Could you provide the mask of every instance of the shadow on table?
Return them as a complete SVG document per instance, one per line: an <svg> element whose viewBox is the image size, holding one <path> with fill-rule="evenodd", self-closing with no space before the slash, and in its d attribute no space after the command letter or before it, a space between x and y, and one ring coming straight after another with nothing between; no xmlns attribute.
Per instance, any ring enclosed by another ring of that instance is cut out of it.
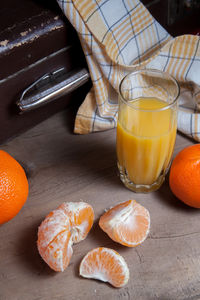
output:
<svg viewBox="0 0 200 300"><path fill-rule="evenodd" d="M176 208L175 209L194 214L199 214L199 210L195 208L193 208L185 204L176 197L172 192L169 185L169 173L166 177L165 183L161 186L161 188L157 191L155 192L159 195L159 199L162 199L163 202L170 207Z"/></svg>

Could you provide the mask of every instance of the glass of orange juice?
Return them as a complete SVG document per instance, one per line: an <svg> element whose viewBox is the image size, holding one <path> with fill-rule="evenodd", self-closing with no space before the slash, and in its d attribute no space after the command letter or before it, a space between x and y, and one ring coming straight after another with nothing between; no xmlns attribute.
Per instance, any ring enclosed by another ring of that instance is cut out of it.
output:
<svg viewBox="0 0 200 300"><path fill-rule="evenodd" d="M118 166L121 180L125 186L135 192L148 192L156 190L162 185L170 165L176 137L177 125L177 101L179 94L179 86L177 82L173 77L166 73L158 70L148 69L133 72L124 77L120 84L119 91L119 105L117 129L117 143L116 141Z"/></svg>

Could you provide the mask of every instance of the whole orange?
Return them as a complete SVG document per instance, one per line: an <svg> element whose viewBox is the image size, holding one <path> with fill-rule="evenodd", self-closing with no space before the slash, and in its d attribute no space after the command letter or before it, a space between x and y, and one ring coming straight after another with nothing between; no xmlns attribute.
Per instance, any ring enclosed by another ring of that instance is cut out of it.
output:
<svg viewBox="0 0 200 300"><path fill-rule="evenodd" d="M196 144L185 148L179 152L173 161L171 167L169 177L169 184L171 189L175 196L188 205L196 208L200 208L200 144Z"/></svg>
<svg viewBox="0 0 200 300"><path fill-rule="evenodd" d="M26 201L27 200L29 187L28 186L28 181L24 170L20 164L10 155L6 152L0 149L0 225L8 221L14 217L19 212Z"/></svg>

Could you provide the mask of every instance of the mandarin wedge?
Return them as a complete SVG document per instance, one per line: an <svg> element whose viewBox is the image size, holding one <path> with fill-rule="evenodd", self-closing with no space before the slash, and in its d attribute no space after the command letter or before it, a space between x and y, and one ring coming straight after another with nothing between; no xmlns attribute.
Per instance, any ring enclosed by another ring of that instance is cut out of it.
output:
<svg viewBox="0 0 200 300"><path fill-rule="evenodd" d="M142 243L146 238L149 232L150 228L150 215L148 210L134 200L130 200L119 204L109 210L100 217L99 224L102 230L106 232L111 239L125 246L134 247Z"/></svg>
<svg viewBox="0 0 200 300"><path fill-rule="evenodd" d="M82 202L65 202L53 211L49 213L41 224L38 229L38 238L37 242L38 250L41 256L44 260L53 270L58 271L64 271L67 267L70 261L73 251L72 247L73 243L77 243L86 238L93 224L94 219L94 215L93 208L89 204Z"/></svg>
<svg viewBox="0 0 200 300"><path fill-rule="evenodd" d="M72 230L72 239L73 243L77 243L85 239L91 228L93 224L94 218L94 214L93 210L91 206L83 202L66 202L62 204L61 204L59 208L63 210L65 214L69 216L71 226Z"/></svg>
<svg viewBox="0 0 200 300"><path fill-rule="evenodd" d="M115 250L103 247L99 247L94 249L87 253L85 257L82 260L79 268L79 272L82 277L100 280L104 282L108 282L115 287L120 288L127 284L129 277L129 270L127 265L123 257L117 252Z"/></svg>

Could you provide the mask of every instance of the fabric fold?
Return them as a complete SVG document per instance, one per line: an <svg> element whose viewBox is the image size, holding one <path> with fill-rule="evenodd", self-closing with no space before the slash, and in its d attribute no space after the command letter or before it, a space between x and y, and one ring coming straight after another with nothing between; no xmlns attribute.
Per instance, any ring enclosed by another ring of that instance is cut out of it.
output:
<svg viewBox="0 0 200 300"><path fill-rule="evenodd" d="M200 142L200 115L199 111L200 87L200 47L199 45L200 37L192 35L185 35L173 38L166 31L152 16L142 3L137 0L57 0L58 3L66 16L78 33L87 62L93 86L77 113L74 130L75 133L84 134L116 127L118 104L118 92L120 81L128 72L143 68L152 68L164 71L175 77L181 86L181 90L179 102L180 106L178 120L178 130ZM189 88L192 84L193 88Z"/></svg>

